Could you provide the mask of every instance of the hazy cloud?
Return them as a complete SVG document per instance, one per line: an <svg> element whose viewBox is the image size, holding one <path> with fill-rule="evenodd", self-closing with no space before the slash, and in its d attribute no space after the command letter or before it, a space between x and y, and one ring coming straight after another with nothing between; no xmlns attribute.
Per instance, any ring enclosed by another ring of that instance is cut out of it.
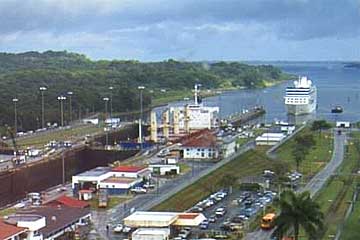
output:
<svg viewBox="0 0 360 240"><path fill-rule="evenodd" d="M154 60L172 57L186 59L289 59L317 58L334 59L359 58L359 52L349 50L357 47L360 33L360 0L206 0L74 0L1 0L0 5L0 51L7 51L47 50L47 49L79 51L96 58L138 58L144 60ZM327 52L324 47L329 47Z"/></svg>

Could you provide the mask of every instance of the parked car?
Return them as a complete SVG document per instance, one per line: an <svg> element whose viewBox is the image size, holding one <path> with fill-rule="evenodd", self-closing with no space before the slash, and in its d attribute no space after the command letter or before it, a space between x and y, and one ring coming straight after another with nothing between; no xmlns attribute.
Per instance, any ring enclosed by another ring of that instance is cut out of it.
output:
<svg viewBox="0 0 360 240"><path fill-rule="evenodd" d="M141 193L139 194L143 193L147 193L147 190L145 188L139 187L134 187L136 188L132 188L130 191L133 193Z"/></svg>
<svg viewBox="0 0 360 240"><path fill-rule="evenodd" d="M122 232L124 233L128 233L131 232L132 228L127 226L123 226Z"/></svg>
<svg viewBox="0 0 360 240"><path fill-rule="evenodd" d="M113 231L116 233L121 233L123 229L123 225L122 224L118 224L114 227Z"/></svg>

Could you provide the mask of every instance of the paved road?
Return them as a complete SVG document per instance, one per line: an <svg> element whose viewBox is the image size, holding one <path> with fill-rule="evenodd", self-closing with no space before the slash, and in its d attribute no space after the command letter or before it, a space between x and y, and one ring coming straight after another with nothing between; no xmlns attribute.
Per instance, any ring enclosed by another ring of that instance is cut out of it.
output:
<svg viewBox="0 0 360 240"><path fill-rule="evenodd" d="M346 137L347 139L346 133L343 132L341 135L338 135L336 129L334 131L334 145L333 154L330 162L319 172L307 183L305 187L299 189L299 192L308 191L310 192L311 196L314 196L322 187L329 178L336 170L342 162L344 158L344 147L346 143ZM254 232L247 234L245 238L247 240L266 240L270 239L271 231L258 230Z"/></svg>
<svg viewBox="0 0 360 240"><path fill-rule="evenodd" d="M213 163L194 163L193 171L191 171L171 181L168 181L159 187L158 193L156 190L154 192L137 196L125 204L120 204L114 208L106 211L93 211L92 215L94 227L102 239L123 239L123 236L113 235L110 231L107 235L106 228L107 223L113 224L121 222L123 218L129 215L131 209L140 210L148 210L175 194L199 179L227 163L250 149L254 148L255 146L254 142L250 142L242 147L237 153L215 164Z"/></svg>

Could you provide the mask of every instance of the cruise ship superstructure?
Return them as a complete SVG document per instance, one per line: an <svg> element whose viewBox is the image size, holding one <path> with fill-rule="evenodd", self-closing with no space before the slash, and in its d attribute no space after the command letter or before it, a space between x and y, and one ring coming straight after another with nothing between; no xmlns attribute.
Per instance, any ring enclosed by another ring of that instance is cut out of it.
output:
<svg viewBox="0 0 360 240"><path fill-rule="evenodd" d="M286 88L285 104L287 108L288 113L294 115L298 115L307 114L315 111L317 104L317 91L316 87L312 83L306 76L301 76L298 80L294 81L294 86Z"/></svg>

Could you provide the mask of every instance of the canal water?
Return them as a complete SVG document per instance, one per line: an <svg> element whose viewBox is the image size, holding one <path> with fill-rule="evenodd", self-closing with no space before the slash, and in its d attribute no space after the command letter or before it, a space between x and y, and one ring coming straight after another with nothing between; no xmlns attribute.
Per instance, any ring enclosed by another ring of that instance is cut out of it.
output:
<svg viewBox="0 0 360 240"><path fill-rule="evenodd" d="M318 108L315 114L308 115L295 118L287 116L284 100L285 91L286 87L292 85L292 81L284 82L275 86L263 89L247 89L225 92L218 96L210 97L203 100L204 104L208 106L220 106L221 110L220 113L223 118L240 111L251 108L257 105L264 105L267 113L263 120L266 122L271 122L275 120L281 120L293 122L300 122L312 118L325 119L333 121L360 121L360 69L350 68L345 68L343 63L336 62L263 62L251 64L269 64L274 65L289 73L299 75L305 75L313 81L317 88L318 92ZM344 112L340 114L331 114L331 108L337 105L343 106ZM171 106L183 105L186 101L175 102L168 104ZM163 110L164 106L156 109L159 111Z"/></svg>

